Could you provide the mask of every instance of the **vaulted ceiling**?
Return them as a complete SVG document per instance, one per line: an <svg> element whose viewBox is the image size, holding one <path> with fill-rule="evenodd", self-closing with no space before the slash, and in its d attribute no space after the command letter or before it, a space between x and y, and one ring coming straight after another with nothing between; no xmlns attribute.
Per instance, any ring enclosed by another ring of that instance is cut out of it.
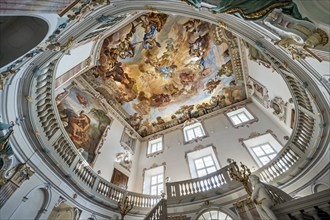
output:
<svg viewBox="0 0 330 220"><path fill-rule="evenodd" d="M245 89L242 81L236 80L232 62L232 52L226 40L219 37L216 30L220 31L215 25L196 19L176 15L150 12L139 17L123 26L116 32L105 38L102 44L99 56L99 65L84 73L83 77L88 82L109 101L119 103L120 108L126 112L128 116L126 119L141 136L145 136L184 122L189 119L195 118L241 101L246 98ZM84 98L81 93L82 98L76 102L84 102Z"/></svg>

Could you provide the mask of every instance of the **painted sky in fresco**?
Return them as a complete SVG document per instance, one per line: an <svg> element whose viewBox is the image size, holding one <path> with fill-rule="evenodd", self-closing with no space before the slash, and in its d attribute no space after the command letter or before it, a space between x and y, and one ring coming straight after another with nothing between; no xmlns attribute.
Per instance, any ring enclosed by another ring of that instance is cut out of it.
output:
<svg viewBox="0 0 330 220"><path fill-rule="evenodd" d="M221 108L232 104L245 98L243 85L235 82L228 45L224 42L217 42L213 35L214 25L203 21L179 16L159 13L148 13L139 17L113 34L104 39L99 56L98 65L84 74L86 81L93 81L93 85L105 98L115 99L132 118L125 118L138 132L142 124L155 123L159 124L174 119L173 114L182 123L185 112L181 110L188 106L193 111L200 111L205 107L209 113L211 108ZM157 131L149 127L147 134ZM193 116L189 113L189 117L195 117L199 116Z"/></svg>

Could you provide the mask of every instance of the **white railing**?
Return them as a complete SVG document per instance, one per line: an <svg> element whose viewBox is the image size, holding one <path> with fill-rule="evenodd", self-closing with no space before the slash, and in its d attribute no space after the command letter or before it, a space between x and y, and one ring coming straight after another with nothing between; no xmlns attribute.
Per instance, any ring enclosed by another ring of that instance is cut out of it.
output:
<svg viewBox="0 0 330 220"><path fill-rule="evenodd" d="M32 81L28 81L24 82L25 87L30 89L25 89L23 95L29 94L33 100L29 107L29 115L27 115L30 121L41 147L48 150L48 156L61 165L60 168L66 175L70 181L75 181L79 187L81 187L86 194L93 195L95 200L99 200L114 204L120 200L126 192L131 199L136 207L147 208L153 207L160 199L160 197L128 192L110 183L99 176L85 163L85 159L81 156L68 136L61 122L55 101L54 92L54 87L55 77L54 70L58 61L56 60L44 67L41 75L35 77L31 77ZM304 165L308 163L307 157L311 156L316 152L316 148L322 148L327 144L323 138L323 145L319 146L320 138L325 137L328 128L324 129L319 125L322 120L322 116L315 111L314 101L307 93L299 81L289 74L281 73L293 95L296 107L296 121L292 136L285 147L282 150L271 162L257 171L263 181L268 182L284 182L294 177ZM167 183L167 191L168 203L196 201L205 197L220 196L233 190L238 188L241 184L230 179L228 173L228 166L222 169L202 178L172 183ZM35 64L41 63L41 60L54 59L56 55L52 56L44 52L39 60L35 60ZM31 68L27 68L29 69L24 73L27 78L33 74ZM77 36L81 35L85 30L71 31ZM279 73L281 72L280 67L276 67L276 63L272 63ZM60 40L64 42L70 36L65 36ZM250 34L251 30L247 30L246 35ZM323 105L322 108L326 110L327 106ZM301 72L295 70L297 74ZM289 63L291 67L294 64Z"/></svg>
<svg viewBox="0 0 330 220"><path fill-rule="evenodd" d="M167 193L167 198L168 204L183 203L198 200L205 197L206 193L209 197L218 196L238 187L242 185L238 182L231 179L229 175L229 169L231 165L229 165L217 171L203 177L197 178L176 182L172 182L166 183Z"/></svg>
<svg viewBox="0 0 330 220"><path fill-rule="evenodd" d="M88 164L76 148L68 136L59 118L58 112L54 103L53 91L54 87L53 83L54 69L54 62L45 67L42 74L34 78L33 82L32 97L35 97L35 104L30 105L31 110L30 112L31 118L35 123L35 132L43 146L47 146L46 149L47 154L55 161L60 164L62 169L65 173L66 178L70 179L87 192L92 192L88 197L102 198L115 205L126 195L133 204L135 208L145 208L148 210L156 205L160 200L160 196L151 196L127 191L101 178ZM44 135L40 135L41 131L36 128L41 128Z"/></svg>
<svg viewBox="0 0 330 220"><path fill-rule="evenodd" d="M298 199L294 199L281 204L274 206L273 210L278 219L284 220L301 219L330 219L330 208L329 199L330 189Z"/></svg>
<svg viewBox="0 0 330 220"><path fill-rule="evenodd" d="M72 181L78 181L80 186L88 192L92 192L96 199L98 197L117 203L127 192L129 197L134 203L135 207L146 208L152 208L161 198L157 196L151 196L128 192L104 180L96 174L77 150L67 134L62 124L55 104L53 91L54 87L53 82L55 61L47 66L47 70L40 75L34 78L33 83L32 96L35 100L35 105L31 105L31 118L35 123L36 128L42 128L43 135L39 135L40 142L49 147L50 153L49 154L54 160L63 164L62 168ZM315 125L319 120L314 112L310 99L302 87L295 79L288 75L286 78L294 94L298 107L297 109L296 126L288 143L277 156L269 163L255 173L260 176L263 181L267 182L288 180L297 169L293 169L304 162L307 155L311 154L315 146L317 134L322 129ZM204 198L206 193L210 197L219 196L239 187L241 183L231 180L228 174L228 166L224 168L204 177L172 183L167 183L167 195L168 203L172 204L180 201L180 203L198 200Z"/></svg>
<svg viewBox="0 0 330 220"><path fill-rule="evenodd" d="M166 201L165 199L161 199L157 204L147 215L144 219L145 220L167 220L167 208Z"/></svg>

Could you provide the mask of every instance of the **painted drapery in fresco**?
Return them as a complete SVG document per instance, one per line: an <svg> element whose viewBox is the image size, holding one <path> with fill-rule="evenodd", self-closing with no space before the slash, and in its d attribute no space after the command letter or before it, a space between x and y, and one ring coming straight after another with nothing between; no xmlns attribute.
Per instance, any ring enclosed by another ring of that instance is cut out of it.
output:
<svg viewBox="0 0 330 220"><path fill-rule="evenodd" d="M209 11L214 12L232 14L237 13L245 19L252 20L260 19L276 8L281 8L284 13L289 15L299 20L306 19L302 17L295 3L291 0L219 0L216 7L209 8ZM202 6L202 0L184 0L189 4L193 5L194 7L199 8Z"/></svg>

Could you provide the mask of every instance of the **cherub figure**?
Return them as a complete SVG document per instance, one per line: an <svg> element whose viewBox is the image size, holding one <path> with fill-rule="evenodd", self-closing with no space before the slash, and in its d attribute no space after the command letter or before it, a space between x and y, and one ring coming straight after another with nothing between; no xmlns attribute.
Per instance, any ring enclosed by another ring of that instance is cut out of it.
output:
<svg viewBox="0 0 330 220"><path fill-rule="evenodd" d="M262 220L277 220L276 216L275 215L271 209L275 204L273 200L270 196L268 192L265 184L261 182L260 181L259 177L255 175L250 175L249 180L251 182L253 189L252 195L251 196L251 200L256 204L256 208Z"/></svg>

